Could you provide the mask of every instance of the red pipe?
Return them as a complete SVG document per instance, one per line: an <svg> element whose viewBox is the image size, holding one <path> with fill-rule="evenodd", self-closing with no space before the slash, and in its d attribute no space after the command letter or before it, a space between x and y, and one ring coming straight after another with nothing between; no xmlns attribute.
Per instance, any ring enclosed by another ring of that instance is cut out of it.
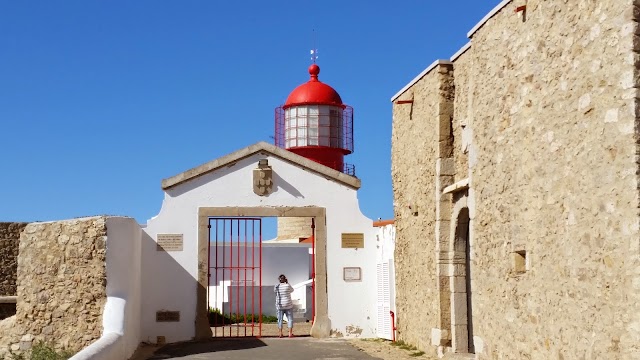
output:
<svg viewBox="0 0 640 360"><path fill-rule="evenodd" d="M245 236L244 243L244 287L243 285L244 291L244 322L243 327L244 325L245 338L247 335L247 264L247 226L248 221L244 221L244 238Z"/></svg>
<svg viewBox="0 0 640 360"><path fill-rule="evenodd" d="M258 337L261 337L262 333L261 334L262 326L262 230L261 219L259 219L259 277L259 314L259 333Z"/></svg>
<svg viewBox="0 0 640 360"><path fill-rule="evenodd" d="M252 288L251 302L252 320L251 335L254 336L255 324L255 304L254 300L255 296L255 218L252 221L252 250L251 248L252 262L251 272Z"/></svg>
<svg viewBox="0 0 640 360"><path fill-rule="evenodd" d="M233 296L232 291L233 293L232 277L233 279L233 268L234 270L233 261L233 219L229 219L230 231L230 240L229 244L230 252L229 279L230 283L228 291L229 307L230 325L232 325ZM229 326L229 337L233 336L232 335L233 326Z"/></svg>
<svg viewBox="0 0 640 360"><path fill-rule="evenodd" d="M211 263L210 259L211 253L211 221L212 220L208 219L208 243L207 250L208 248L207 269L207 303L206 307L207 321L209 321L209 313L210 295L210 291Z"/></svg>
<svg viewBox="0 0 640 360"><path fill-rule="evenodd" d="M238 219L236 223L237 227L237 284L236 289L237 293L236 294L236 320L237 322L239 317L240 303L240 270L241 266L240 255L240 220ZM239 336L239 325L236 328L236 336Z"/></svg>
<svg viewBox="0 0 640 360"><path fill-rule="evenodd" d="M390 311L392 332L392 341L395 342L396 340L396 331L397 329L395 325L395 315L393 311Z"/></svg>
<svg viewBox="0 0 640 360"><path fill-rule="evenodd" d="M315 315L316 317L315 307L315 218L312 218L312 226L311 224L312 232L312 252L311 256L312 266L312 271L311 275L312 281L312 325L315 321Z"/></svg>

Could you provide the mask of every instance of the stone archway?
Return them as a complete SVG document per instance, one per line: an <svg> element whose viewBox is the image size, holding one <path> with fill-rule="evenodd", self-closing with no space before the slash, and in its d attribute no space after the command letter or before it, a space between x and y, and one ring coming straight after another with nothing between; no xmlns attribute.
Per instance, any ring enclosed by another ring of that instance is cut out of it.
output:
<svg viewBox="0 0 640 360"><path fill-rule="evenodd" d="M451 256L452 262L450 275L451 287L451 328L452 334L451 338L453 351L460 353L474 353L473 334L471 278L471 258L470 223L469 210L466 203L466 196L462 196L455 204L453 218L456 220L452 223Z"/></svg>
<svg viewBox="0 0 640 360"><path fill-rule="evenodd" d="M328 315L327 272L326 262L327 256L326 246L327 242L326 231L326 212L325 208L309 206L310 207L200 207L198 213L198 284L196 306L195 339L206 339L212 336L206 311L207 307L208 267L208 218L225 216L278 217L315 217L315 279L315 320L311 329L311 336L318 338L327 338L330 334L331 324Z"/></svg>

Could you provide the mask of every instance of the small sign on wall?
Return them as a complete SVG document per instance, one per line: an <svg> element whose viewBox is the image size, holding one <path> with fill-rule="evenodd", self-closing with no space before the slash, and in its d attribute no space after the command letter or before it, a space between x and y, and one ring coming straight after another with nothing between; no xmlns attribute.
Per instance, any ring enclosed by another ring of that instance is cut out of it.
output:
<svg viewBox="0 0 640 360"><path fill-rule="evenodd" d="M178 311L157 311L156 314L156 322L179 322L180 320L180 312Z"/></svg>
<svg viewBox="0 0 640 360"><path fill-rule="evenodd" d="M359 267L344 267L343 270L343 279L348 282L361 281L362 279L361 272L361 268Z"/></svg>
<svg viewBox="0 0 640 360"><path fill-rule="evenodd" d="M157 234L157 251L183 251L183 234Z"/></svg>
<svg viewBox="0 0 640 360"><path fill-rule="evenodd" d="M362 233L341 233L342 248L364 248L364 234Z"/></svg>

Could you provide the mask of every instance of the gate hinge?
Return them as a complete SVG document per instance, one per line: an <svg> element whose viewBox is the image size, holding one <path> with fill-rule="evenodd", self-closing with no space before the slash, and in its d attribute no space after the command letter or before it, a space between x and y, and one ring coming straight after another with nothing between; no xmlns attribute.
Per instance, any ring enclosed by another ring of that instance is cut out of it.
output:
<svg viewBox="0 0 640 360"><path fill-rule="evenodd" d="M207 228L208 227L210 230L211 228L211 224L208 224Z"/></svg>

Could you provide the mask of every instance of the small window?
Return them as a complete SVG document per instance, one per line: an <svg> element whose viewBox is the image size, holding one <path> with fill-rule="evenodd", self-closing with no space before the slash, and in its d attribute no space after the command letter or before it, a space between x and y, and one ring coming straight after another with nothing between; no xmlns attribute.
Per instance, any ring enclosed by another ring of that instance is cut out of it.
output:
<svg viewBox="0 0 640 360"><path fill-rule="evenodd" d="M513 256L514 262L514 269L516 273L521 274L526 272L527 270L528 265L527 258L527 254L526 250L522 250L514 252Z"/></svg>

